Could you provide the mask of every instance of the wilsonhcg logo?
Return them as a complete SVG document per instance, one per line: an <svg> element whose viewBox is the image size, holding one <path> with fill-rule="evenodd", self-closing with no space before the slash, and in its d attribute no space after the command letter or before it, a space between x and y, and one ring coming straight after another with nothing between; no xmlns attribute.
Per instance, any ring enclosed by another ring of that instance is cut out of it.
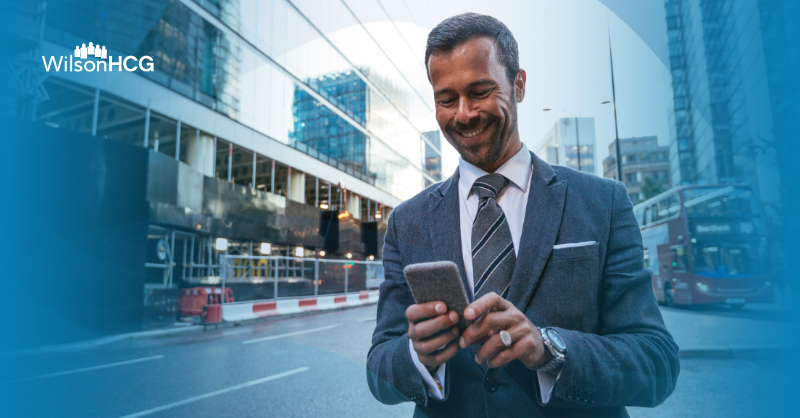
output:
<svg viewBox="0 0 800 418"><path fill-rule="evenodd" d="M88 48L84 42L80 47L76 46L73 55L68 56L50 57L49 61L42 55L45 70L49 72L52 70L58 72L62 71L67 72L113 72L115 67L119 71L123 71L133 72L138 69L145 72L150 72L154 71L153 59L149 56L143 56L140 58L133 56L122 57L117 55L117 62L114 61L114 56L109 56L105 46L95 45L91 42L89 42ZM129 66L131 60L138 64ZM93 60L98 57L100 60ZM102 61L108 58L108 61Z"/></svg>

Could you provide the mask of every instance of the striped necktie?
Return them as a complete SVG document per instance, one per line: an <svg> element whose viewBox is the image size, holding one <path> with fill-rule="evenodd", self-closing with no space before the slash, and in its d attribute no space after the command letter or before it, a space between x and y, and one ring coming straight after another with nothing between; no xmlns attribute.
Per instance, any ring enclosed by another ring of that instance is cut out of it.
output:
<svg viewBox="0 0 800 418"><path fill-rule="evenodd" d="M474 290L475 300L492 291L505 298L516 260L511 234L505 214L496 202L496 198L508 184L508 179L497 173L483 176L475 181L471 190L479 197L479 205L472 229L472 249Z"/></svg>

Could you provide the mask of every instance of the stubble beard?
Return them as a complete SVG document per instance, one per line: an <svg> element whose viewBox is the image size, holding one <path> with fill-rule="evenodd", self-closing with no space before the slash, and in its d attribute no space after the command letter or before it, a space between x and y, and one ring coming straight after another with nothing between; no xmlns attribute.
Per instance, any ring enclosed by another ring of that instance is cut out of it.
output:
<svg viewBox="0 0 800 418"><path fill-rule="evenodd" d="M500 118L492 115L486 118L481 117L478 123L472 123L463 130L470 130L480 126L486 126L489 124L495 124L493 128L498 134L488 143L488 149L484 149L487 144L479 144L472 146L463 146L456 140L453 134L453 126L448 126L445 130L445 136L448 141L458 152L465 161L477 167L485 167L490 166L497 162L504 154L504 152L510 141L512 133L516 130L517 124L517 104L512 93L510 114L505 115L507 123L498 131Z"/></svg>

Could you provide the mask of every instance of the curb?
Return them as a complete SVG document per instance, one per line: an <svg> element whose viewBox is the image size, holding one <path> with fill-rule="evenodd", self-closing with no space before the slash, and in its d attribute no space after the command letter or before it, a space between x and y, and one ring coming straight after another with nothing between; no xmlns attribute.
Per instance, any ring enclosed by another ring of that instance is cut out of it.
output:
<svg viewBox="0 0 800 418"><path fill-rule="evenodd" d="M792 346L767 346L749 347L745 346L739 347L715 346L699 346L695 347L680 348L679 353L679 358L734 358L758 356L770 356L793 355L800 352L800 347Z"/></svg>
<svg viewBox="0 0 800 418"><path fill-rule="evenodd" d="M300 317L310 316L318 314L347 310L367 306L375 303L369 303L371 304L366 304L351 306L343 306L325 310L321 310L298 312L284 314L259 317L250 319L246 319L235 321L204 324L199 325L205 330L210 330L231 328L235 327L253 325L260 323L293 318Z"/></svg>

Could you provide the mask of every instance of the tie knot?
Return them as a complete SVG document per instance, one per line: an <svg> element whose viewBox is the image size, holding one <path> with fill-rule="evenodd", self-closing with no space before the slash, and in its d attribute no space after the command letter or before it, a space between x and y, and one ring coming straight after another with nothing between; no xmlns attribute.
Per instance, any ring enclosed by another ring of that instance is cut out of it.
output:
<svg viewBox="0 0 800 418"><path fill-rule="evenodd" d="M496 199L496 198L508 184L508 180L502 175L495 173L481 177L475 181L472 187L472 191L482 200L485 198L491 198Z"/></svg>

